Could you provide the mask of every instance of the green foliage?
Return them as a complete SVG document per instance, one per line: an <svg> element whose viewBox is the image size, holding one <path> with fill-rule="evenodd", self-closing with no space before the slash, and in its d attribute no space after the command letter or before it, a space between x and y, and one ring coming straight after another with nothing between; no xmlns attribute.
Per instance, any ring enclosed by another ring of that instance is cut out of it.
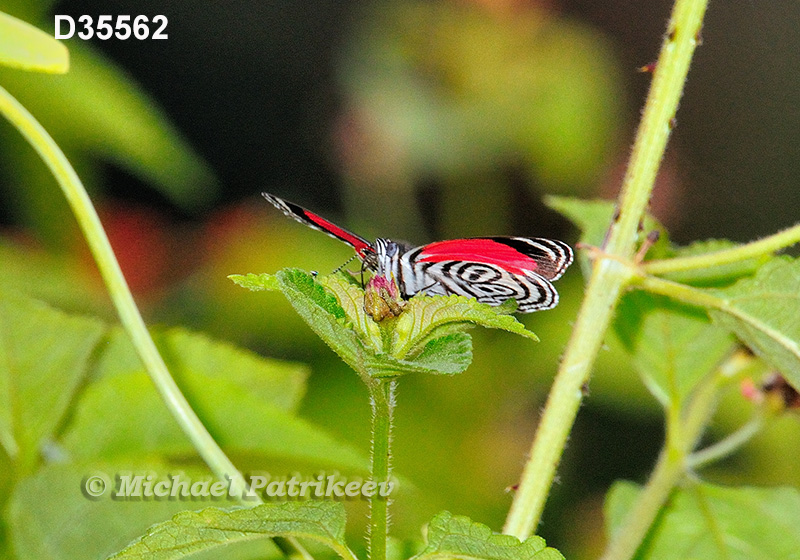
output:
<svg viewBox="0 0 800 560"><path fill-rule="evenodd" d="M98 294L87 291L87 287L96 284L89 270L79 262L65 255L57 255L28 247L22 247L5 239L0 239L0 289L9 293L22 294L49 304L64 311L90 313L101 317L108 313L107 305L99 299Z"/></svg>
<svg viewBox="0 0 800 560"><path fill-rule="evenodd" d="M436 515L427 526L426 546L419 554L413 557L414 560L434 560L450 558L498 560L521 560L525 559L546 560L563 560L563 556L555 549L546 547L545 540L535 535L522 542L513 536L493 533L490 528L482 524L475 522L464 516L455 516L446 511Z"/></svg>
<svg viewBox="0 0 800 560"><path fill-rule="evenodd" d="M207 508L199 511L179 513L169 521L153 526L139 539L111 558L117 560L134 560L139 559L166 560L182 558L193 553L208 551L247 540L258 539L264 540L277 536L290 536L311 539L330 547L345 559L356 559L344 541L345 517L344 506L338 502L313 501L305 502L290 502L262 504L253 508L225 510L217 508Z"/></svg>
<svg viewBox="0 0 800 560"><path fill-rule="evenodd" d="M195 451L155 391L125 332L95 319L70 316L31 299L0 290L0 442L14 467L6 474L13 491L5 517L18 558L74 559L104 556L122 547L148 526L184 509L196 509L197 502L177 500L122 503L113 500L89 501L80 491L83 478L96 470L109 474L138 469L149 472L184 472L194 479L211 474L190 460ZM221 443L238 455L259 459L259 467L296 465L314 468L336 468L348 473L365 473L368 461L361 453L339 442L295 414L305 390L306 367L262 358L252 353L181 329L173 329L155 334L159 348L190 401ZM67 463L41 466L43 453ZM82 520L77 528L70 521L76 517Z"/></svg>
<svg viewBox="0 0 800 560"><path fill-rule="evenodd" d="M177 380L202 388L205 383L221 381L235 385L243 391L247 391L265 403L287 412L296 412L305 391L305 384L309 373L308 367L300 364L265 358L247 350L180 328L174 328L167 330L157 330L152 333L161 353ZM114 327L109 334L93 373L96 380L145 371L144 367L131 344L127 335L120 327Z"/></svg>
<svg viewBox="0 0 800 560"><path fill-rule="evenodd" d="M232 452L342 469L352 472L365 472L367 459L353 449L334 440L319 429L294 415L302 396L307 372L302 366L257 357L249 352L175 328L155 338L170 369L192 405L221 444ZM125 333L115 329L97 363L93 382L86 390L74 413L74 418L63 437L63 444L73 457L80 460L103 460L156 455L175 458L191 454L192 446L161 401Z"/></svg>
<svg viewBox="0 0 800 560"><path fill-rule="evenodd" d="M548 192L586 183L597 173L607 149L609 134L616 126L619 99L615 84L616 69L611 51L600 36L578 23L564 18L549 18L538 10L518 11L512 19L499 21L476 6L444 3L401 2L373 12L359 25L354 39L345 52L342 82L346 93L367 115L381 115L374 120L378 138L391 138L392 145L400 144L407 169L415 176L432 173L446 177L456 174L472 176L489 166L499 167L507 160L520 157L525 170L544 184Z"/></svg>
<svg viewBox="0 0 800 560"><path fill-rule="evenodd" d="M121 549L152 525L171 517L180 511L202 507L205 503L189 500L165 500L161 499L115 500L106 496L98 500L90 500L80 491L88 476L101 476L111 482L115 473L129 473L178 472L175 468L154 460L146 461L140 457L117 462L75 462L48 465L39 469L34 475L22 480L16 485L7 505L4 517L17 560L81 560L103 558ZM182 465L179 471L196 481L210 476L207 469Z"/></svg>
<svg viewBox="0 0 800 560"><path fill-rule="evenodd" d="M734 341L726 331L711 324L709 318L702 310L642 292L634 292L626 295L620 303L615 328L618 336L629 353L646 386L665 408L673 403L685 401L701 380L712 372L732 350Z"/></svg>
<svg viewBox="0 0 800 560"><path fill-rule="evenodd" d="M41 449L55 437L57 429L64 419L79 387L85 380L90 357L105 329L102 323L93 319L69 316L38 302L0 291L0 443L20 473L29 473L37 463Z"/></svg>
<svg viewBox="0 0 800 560"><path fill-rule="evenodd" d="M800 388L800 260L786 259L773 259L760 267L753 278L744 278L728 288L715 292L726 302L725 309L709 311L715 322L733 332L755 352L779 370L796 389Z"/></svg>
<svg viewBox="0 0 800 560"><path fill-rule="evenodd" d="M681 560L689 558L708 560L792 559L800 547L800 492L794 488L780 488L724 487L706 483L693 482L674 490L636 558L643 560ZM630 482L617 482L608 494L605 507L607 531L611 534L620 529L620 523L642 489Z"/></svg>
<svg viewBox="0 0 800 560"><path fill-rule="evenodd" d="M69 54L65 46L46 33L10 15L0 12L0 64L24 70L52 73L63 73L67 71L69 66Z"/></svg>
<svg viewBox="0 0 800 560"><path fill-rule="evenodd" d="M342 276L334 275L318 279L298 269L285 269L273 276L265 274L232 275L230 280L253 291L280 290L317 335L362 377L393 377L413 372L453 374L463 372L472 360L471 337L462 331L476 325L504 330L538 341L536 336L509 314L506 307L495 308L461 296L417 296L410 299L400 316L377 323L364 310L364 291Z"/></svg>
<svg viewBox="0 0 800 560"><path fill-rule="evenodd" d="M89 150L102 155L145 179L177 204L189 208L208 201L215 192L211 171L164 116L150 97L129 77L88 45L81 42L72 42L70 53L70 71L56 82L33 74L0 72L7 88L41 120L51 134L66 147L81 154ZM64 118L63 107L70 107L69 119Z"/></svg>

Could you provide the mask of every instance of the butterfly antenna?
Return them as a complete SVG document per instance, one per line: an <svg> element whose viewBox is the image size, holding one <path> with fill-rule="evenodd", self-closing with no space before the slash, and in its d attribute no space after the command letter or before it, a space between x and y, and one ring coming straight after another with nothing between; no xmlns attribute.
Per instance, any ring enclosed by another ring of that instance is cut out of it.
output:
<svg viewBox="0 0 800 560"><path fill-rule="evenodd" d="M366 260L363 260L361 264L361 271L360 269L361 277L361 284L362 290L365 286L364 277L364 271L366 264Z"/></svg>
<svg viewBox="0 0 800 560"><path fill-rule="evenodd" d="M351 257L341 265L331 272L331 274L335 274L339 272L353 260L359 255L356 254ZM363 262L362 264L362 284L363 282Z"/></svg>

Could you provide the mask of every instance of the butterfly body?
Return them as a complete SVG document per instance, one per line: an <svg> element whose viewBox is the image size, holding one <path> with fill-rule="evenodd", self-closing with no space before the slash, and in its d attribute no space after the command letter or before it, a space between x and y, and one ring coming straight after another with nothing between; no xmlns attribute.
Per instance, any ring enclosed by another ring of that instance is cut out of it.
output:
<svg viewBox="0 0 800 560"><path fill-rule="evenodd" d="M403 297L408 298L419 293L429 295L445 295L456 294L474 298L483 303L496 306L511 298L517 301L517 311L524 313L553 308L558 302L558 293L551 283L562 275L573 259L572 249L561 241L542 238L512 237L484 237L441 241L418 247L413 247L382 237L372 243L299 206L269 194L262 193L265 198L288 216L315 229L322 231L352 246L366 267L378 275L396 281Z"/></svg>

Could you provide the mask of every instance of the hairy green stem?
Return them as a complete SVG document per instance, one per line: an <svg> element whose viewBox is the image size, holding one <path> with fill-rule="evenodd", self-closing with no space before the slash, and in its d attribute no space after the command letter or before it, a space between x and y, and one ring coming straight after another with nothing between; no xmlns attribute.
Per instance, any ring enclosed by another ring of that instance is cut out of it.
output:
<svg viewBox="0 0 800 560"><path fill-rule="evenodd" d="M622 263L633 258L639 225L644 215L671 130L707 4L706 0L677 0L670 20L624 180L619 205L619 213L612 224L605 252L613 258L599 258L595 263L589 280L586 295L549 397L503 531L522 539L527 538L537 526L559 462L582 398L582 388L588 379L620 295L631 278L631 271Z"/></svg>
<svg viewBox="0 0 800 560"><path fill-rule="evenodd" d="M759 240L736 247L706 254L687 257L650 261L643 264L642 268L647 274L656 275L661 275L674 272L708 268L733 263L774 253L780 250L800 242L800 223L782 231Z"/></svg>
<svg viewBox="0 0 800 560"><path fill-rule="evenodd" d="M555 471L582 399L582 386L587 381L595 358L601 346L611 314L627 276L628 270L619 262L609 259L603 259L596 262L583 305L577 319L570 341L549 395L541 421L536 433L529 458L523 471L503 532L524 539L530 535L538 524L547 497L555 475Z"/></svg>
<svg viewBox="0 0 800 560"><path fill-rule="evenodd" d="M392 418L395 400L396 379L368 379L367 384L369 390L372 409L372 429L371 480L376 483L388 483L391 469L391 436ZM389 516L388 512L389 498L381 495L378 491L370 499L369 542L369 560L386 560Z"/></svg>
<svg viewBox="0 0 800 560"><path fill-rule="evenodd" d="M668 413L666 445L650 477L623 521L612 536L601 560L628 560L634 556L649 531L659 512L668 499L673 489L685 475L688 469L687 457L698 441L715 410L720 387L725 381L724 376L717 372L699 386L685 414L681 414L679 407Z"/></svg>
<svg viewBox="0 0 800 560"><path fill-rule="evenodd" d="M153 382L169 410L213 473L221 480L231 479L231 487L237 496L242 496L247 482L206 429L195 413L170 374L147 329L120 268L98 216L82 183L60 148L36 119L4 88L0 87L0 111L34 148L54 175L72 210L87 242L122 323ZM282 547L289 550L291 555L310 559L310 555L293 539L287 539L287 544Z"/></svg>

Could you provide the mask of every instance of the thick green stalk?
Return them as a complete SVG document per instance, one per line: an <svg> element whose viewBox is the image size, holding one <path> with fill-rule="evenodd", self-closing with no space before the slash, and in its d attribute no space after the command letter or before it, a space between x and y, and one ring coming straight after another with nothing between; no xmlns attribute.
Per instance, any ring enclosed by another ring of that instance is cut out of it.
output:
<svg viewBox="0 0 800 560"><path fill-rule="evenodd" d="M82 183L60 148L36 119L4 88L0 87L0 111L23 136L39 154L55 177L71 208L86 239L122 323L143 363L168 409L208 466L221 481L229 477L236 496L241 496L246 486L246 481L209 433L195 413L170 374L147 329L120 268L98 216ZM293 538L287 547L292 555L307 558L311 557Z"/></svg>
<svg viewBox="0 0 800 560"><path fill-rule="evenodd" d="M620 196L619 213L612 225L605 251L611 258L598 258L593 267L585 298L549 397L503 532L526 539L537 526L559 462L582 398L582 388L587 381L621 293L631 277L628 267L616 260L627 261L633 257L639 225L644 215L672 126L707 4L706 0L677 0L656 67L651 88L634 145Z"/></svg>
<svg viewBox="0 0 800 560"><path fill-rule="evenodd" d="M376 483L388 483L390 474L392 414L395 402L396 380L369 379L367 383L370 394L372 410L372 444L371 467L371 480ZM379 491L370 498L369 546L369 554L370 560L386 560L388 531L388 510L389 498L381 496Z"/></svg>

